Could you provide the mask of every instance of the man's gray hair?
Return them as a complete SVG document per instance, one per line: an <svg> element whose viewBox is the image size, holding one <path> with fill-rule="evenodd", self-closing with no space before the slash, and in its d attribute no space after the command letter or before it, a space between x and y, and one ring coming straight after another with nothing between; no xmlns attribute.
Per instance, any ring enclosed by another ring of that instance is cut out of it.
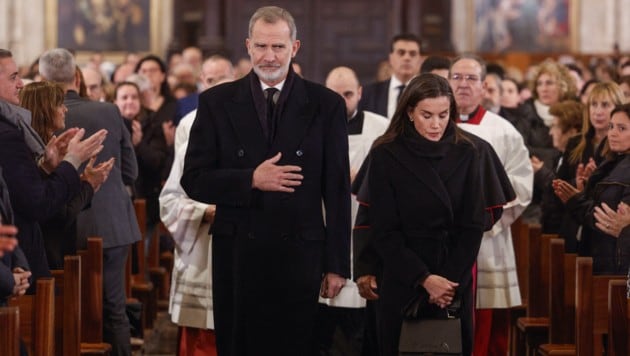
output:
<svg viewBox="0 0 630 356"><path fill-rule="evenodd" d="M75 77L76 65L74 57L68 50L61 48L56 48L45 52L39 59L39 72L46 80L65 84L72 83Z"/></svg>
<svg viewBox="0 0 630 356"><path fill-rule="evenodd" d="M475 61L480 65L481 69L480 78L482 82L485 78L487 73L486 62L480 57L474 54L470 53L464 53L455 58L451 63L451 66L449 72L449 78L452 73L452 69L455 64L459 61L465 59L470 59Z"/></svg>
<svg viewBox="0 0 630 356"><path fill-rule="evenodd" d="M252 31L255 23L259 20L261 20L269 24L274 24L280 21L286 22L290 30L290 36L292 41L295 41L297 37L297 30L293 16L286 10L282 8L275 6L268 6L260 8L254 13L250 19L249 24L249 30L248 34L250 39L252 36Z"/></svg>

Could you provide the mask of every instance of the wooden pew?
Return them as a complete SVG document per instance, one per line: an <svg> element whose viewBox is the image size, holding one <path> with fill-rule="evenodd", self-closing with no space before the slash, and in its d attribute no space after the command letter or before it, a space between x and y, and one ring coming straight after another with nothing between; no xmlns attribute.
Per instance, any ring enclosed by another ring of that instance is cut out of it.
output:
<svg viewBox="0 0 630 356"><path fill-rule="evenodd" d="M550 261L556 261L551 265L550 276L550 298L549 337L547 343L539 346L538 353L543 356L556 355L572 355L576 352L573 346L568 347L565 345L573 345L575 341L575 309L576 269L576 254L565 254L564 240L560 239L551 240Z"/></svg>
<svg viewBox="0 0 630 356"><path fill-rule="evenodd" d="M134 252L137 263L138 269L137 273L131 273L130 278L130 283L131 295L139 301L142 305L142 325L144 330L153 328L153 323L157 315L157 290L152 282L146 280L147 272L147 263L145 249L144 237L146 233L146 201L143 199L134 199L134 205L136 216L141 233L144 238L134 244L135 248L130 247L130 252ZM128 259L133 259L134 255L130 253Z"/></svg>
<svg viewBox="0 0 630 356"><path fill-rule="evenodd" d="M81 256L64 256L64 270L51 270L51 272L54 278L58 293L55 298L55 325L56 355L77 356L81 354L81 278Z"/></svg>
<svg viewBox="0 0 630 356"><path fill-rule="evenodd" d="M151 281L157 290L157 297L156 306L161 305L167 309L168 305L170 282L170 272L164 267L160 265L161 260L160 249L160 235L165 229L162 223L159 223L155 229L149 245L149 252L147 260L147 268Z"/></svg>
<svg viewBox="0 0 630 356"><path fill-rule="evenodd" d="M517 307L510 308L509 313L509 323L510 327L508 344L511 355L521 355L525 352L524 345L520 351L518 348L518 334L517 319L526 316L526 309L528 297L528 288L527 281L529 257L529 225L525 224L520 217L511 226L511 230L514 249L518 281L522 300L522 305Z"/></svg>
<svg viewBox="0 0 630 356"><path fill-rule="evenodd" d="M537 287L535 288L530 288L528 302L526 312L526 316L517 320L518 333L519 333L517 341L519 344L518 348L519 354L533 355L539 345L543 343L548 338L549 315L549 280L550 262L549 258L550 248L550 239L556 235L541 234L541 227L537 225L530 226L529 247L529 262L528 285Z"/></svg>
<svg viewBox="0 0 630 356"><path fill-rule="evenodd" d="M601 355L604 350L602 339L608 332L608 285L611 280L625 280L625 276L593 275L592 257L578 257L576 262L575 309L575 344L546 344L540 348L551 355L573 355L584 356Z"/></svg>
<svg viewBox="0 0 630 356"><path fill-rule="evenodd" d="M608 356L625 356L630 354L630 349L628 348L630 341L630 326L628 320L628 306L629 300L626 295L626 280L613 280L609 282L608 299L608 317L609 321L608 344Z"/></svg>
<svg viewBox="0 0 630 356"><path fill-rule="evenodd" d="M19 309L16 307L0 307L0 349L3 355L10 356L20 356L20 340L19 317Z"/></svg>
<svg viewBox="0 0 630 356"><path fill-rule="evenodd" d="M39 278L36 282L36 295L27 295L15 298L9 299L9 306L18 307L20 318L20 336L25 344L30 355L45 356L51 356L55 355L55 340L54 336L55 324L55 302L54 298L55 288L55 281L51 278Z"/></svg>
<svg viewBox="0 0 630 356"><path fill-rule="evenodd" d="M82 297L81 314L82 312L81 325L82 330L81 337L81 355L105 355L111 353L111 345L103 342L103 245L102 238L98 237L89 237L87 241L87 250L77 252L83 261L81 265L81 291Z"/></svg>
<svg viewBox="0 0 630 356"><path fill-rule="evenodd" d="M550 247L550 275L549 280L550 284L549 297L549 334L548 343L553 344L571 343L575 342L573 326L575 322L575 292L576 254L565 254L565 240L558 238L551 240Z"/></svg>

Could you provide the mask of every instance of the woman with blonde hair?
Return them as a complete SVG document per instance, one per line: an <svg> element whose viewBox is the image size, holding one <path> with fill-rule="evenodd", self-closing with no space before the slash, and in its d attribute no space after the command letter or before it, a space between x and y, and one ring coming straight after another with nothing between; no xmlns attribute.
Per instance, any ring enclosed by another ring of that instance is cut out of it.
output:
<svg viewBox="0 0 630 356"><path fill-rule="evenodd" d="M41 221L40 225L44 240L44 244L50 269L58 269L63 268L63 259L65 255L77 254L75 250L86 247L87 241L79 241L76 230L76 218L80 211L90 203L94 194L106 179L113 166L114 158L94 166L95 159L93 156L88 162L86 167L81 177L81 186L77 195L73 198L53 215ZM45 145L54 138L54 133L65 128L65 116L67 109L64 103L65 94L63 88L58 84L51 82L44 81L27 84L20 93L20 105L30 111L32 116L31 124L33 128L41 138Z"/></svg>
<svg viewBox="0 0 630 356"><path fill-rule="evenodd" d="M613 82L596 83L588 97L583 116L581 133L568 140L562 159L562 163L558 169L557 178L565 181L581 190L587 178L604 160L608 152L607 135L610 123L611 113L616 106L625 103L625 98L619 86ZM566 252L575 252L577 248L579 226L569 214L565 213L560 223L560 228L558 232L565 241Z"/></svg>
<svg viewBox="0 0 630 356"><path fill-rule="evenodd" d="M576 97L576 86L572 77L566 67L548 58L540 64L534 71L533 80L531 84L532 98L524 103L529 106L533 114L529 119L529 132L525 140L532 156L535 156L549 164L553 161L554 157L558 155L558 151L553 148L553 143L548 133L553 121L553 116L549 112L551 105Z"/></svg>

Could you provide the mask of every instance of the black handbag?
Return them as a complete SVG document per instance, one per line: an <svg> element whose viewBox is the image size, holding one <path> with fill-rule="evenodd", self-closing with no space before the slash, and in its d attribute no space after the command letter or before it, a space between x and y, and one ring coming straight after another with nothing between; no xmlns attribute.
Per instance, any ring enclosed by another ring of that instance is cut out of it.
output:
<svg viewBox="0 0 630 356"><path fill-rule="evenodd" d="M414 298L403 310L404 317L401 330L399 342L399 356L422 355L462 355L462 346L461 321L459 317L460 305L459 298L456 298L449 307L442 309L432 304L427 303L427 294L420 298Z"/></svg>

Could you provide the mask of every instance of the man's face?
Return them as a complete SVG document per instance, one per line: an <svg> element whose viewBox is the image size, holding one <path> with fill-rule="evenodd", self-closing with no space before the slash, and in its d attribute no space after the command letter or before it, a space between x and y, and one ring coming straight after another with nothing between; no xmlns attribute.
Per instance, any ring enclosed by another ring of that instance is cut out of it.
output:
<svg viewBox="0 0 630 356"><path fill-rule="evenodd" d="M391 66L393 75L404 84L419 73L421 63L420 48L416 42L412 41L398 40L393 45L393 50L389 55L389 62Z"/></svg>
<svg viewBox="0 0 630 356"><path fill-rule="evenodd" d="M22 80L19 75L17 66L13 58L2 58L0 61L0 99L4 100L12 104L19 105L19 91L24 87Z"/></svg>
<svg viewBox="0 0 630 356"><path fill-rule="evenodd" d="M259 20L253 25L251 37L246 40L246 44L251 61L255 72L263 83L272 86L277 84L285 79L288 72L291 59L296 55L300 45L300 41L291 41L289 25L284 21L278 21L272 24Z"/></svg>
<svg viewBox="0 0 630 356"><path fill-rule="evenodd" d="M89 99L95 101L100 101L104 97L103 92L102 83L102 79L101 74L91 69L87 68L82 71L87 92Z"/></svg>
<svg viewBox="0 0 630 356"><path fill-rule="evenodd" d="M493 109L499 108L501 105L501 93L500 89L499 84L495 76L490 75L485 77L484 83L485 85L484 98Z"/></svg>
<svg viewBox="0 0 630 356"><path fill-rule="evenodd" d="M458 60L452 67L449 81L455 97L459 113L462 114L468 114L474 110L482 101L484 93L484 85L481 79L481 73L482 69L479 63L473 59L467 58Z"/></svg>
<svg viewBox="0 0 630 356"><path fill-rule="evenodd" d="M347 117L351 118L355 111L357 110L358 104L361 98L362 90L356 79L351 78L339 77L334 77L327 80L326 85L329 89L333 90L344 98L346 105L347 113Z"/></svg>
<svg viewBox="0 0 630 356"><path fill-rule="evenodd" d="M233 80L233 76L230 69L230 65L227 61L223 60L211 60L203 63L202 71L200 77L204 89L207 89L228 80Z"/></svg>

